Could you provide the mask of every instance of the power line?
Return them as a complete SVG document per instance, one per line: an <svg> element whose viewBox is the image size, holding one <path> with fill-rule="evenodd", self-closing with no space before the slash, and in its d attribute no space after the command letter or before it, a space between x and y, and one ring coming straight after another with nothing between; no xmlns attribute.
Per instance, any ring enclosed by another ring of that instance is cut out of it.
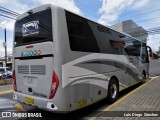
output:
<svg viewBox="0 0 160 120"><path fill-rule="evenodd" d="M18 15L11 13L11 12L0 9L0 12L6 14L11 15L17 17L18 17Z"/></svg>
<svg viewBox="0 0 160 120"><path fill-rule="evenodd" d="M11 19L16 20L16 18L13 18L9 16L4 15L0 13L1 16Z"/></svg>
<svg viewBox="0 0 160 120"><path fill-rule="evenodd" d="M0 7L0 8L8 11L13 13L14 14L18 15L19 17L20 14L14 11L8 9L1 6Z"/></svg>
<svg viewBox="0 0 160 120"><path fill-rule="evenodd" d="M11 19L16 20L16 19L20 14L8 9L1 6L0 7L0 15L7 18Z"/></svg>
<svg viewBox="0 0 160 120"><path fill-rule="evenodd" d="M140 15L142 16L142 15L145 15L145 13L151 13L152 12L160 10L158 6L157 8L155 6L150 8L150 9L149 8L147 9L146 10L145 9L138 12L138 13L135 13L135 14L130 14L128 15L128 14L122 15L121 18L125 18L125 17L132 17L135 18L135 16L140 16ZM151 8L153 8L151 9ZM155 9L156 8L156 9ZM157 9L158 8L158 9Z"/></svg>

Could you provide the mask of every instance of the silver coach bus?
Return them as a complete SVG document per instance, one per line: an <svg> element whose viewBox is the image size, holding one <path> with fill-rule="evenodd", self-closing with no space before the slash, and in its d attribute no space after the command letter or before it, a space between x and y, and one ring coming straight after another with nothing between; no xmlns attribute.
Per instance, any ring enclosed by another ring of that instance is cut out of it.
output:
<svg viewBox="0 0 160 120"><path fill-rule="evenodd" d="M107 97L109 101L114 102L118 97L118 92L148 78L148 70L149 65L148 54L146 44L126 34L94 22L85 18L70 12L62 8L48 4L32 9L18 17L15 24L13 58L13 81L14 91L13 98L21 102L29 105L36 106L39 108L50 111L72 111L87 106Z"/></svg>

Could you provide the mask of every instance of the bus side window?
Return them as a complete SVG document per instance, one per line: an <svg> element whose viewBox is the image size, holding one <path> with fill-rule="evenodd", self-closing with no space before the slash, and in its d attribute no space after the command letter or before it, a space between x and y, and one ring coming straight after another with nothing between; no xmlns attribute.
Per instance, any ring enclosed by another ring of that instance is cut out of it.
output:
<svg viewBox="0 0 160 120"><path fill-rule="evenodd" d="M110 42L113 52L113 54L117 54L122 55L123 53L124 45L124 41L122 40L116 40L118 41L114 40L110 40Z"/></svg>
<svg viewBox="0 0 160 120"><path fill-rule="evenodd" d="M69 21L68 24L68 29L69 35L71 35L84 38L84 40L86 36L85 35L85 27L83 21L81 20L78 21L77 19L76 22L72 21Z"/></svg>
<svg viewBox="0 0 160 120"><path fill-rule="evenodd" d="M72 51L89 52L94 52L99 53L99 49L98 44L95 37L94 36L94 35L87 21L83 18L79 16L75 15L72 13L66 11L66 17L68 30L69 38L70 48Z"/></svg>
<svg viewBox="0 0 160 120"><path fill-rule="evenodd" d="M134 38L127 37L125 38L124 39L125 45L124 49L127 55L131 56L135 56L140 57L141 46L141 42L133 39Z"/></svg>

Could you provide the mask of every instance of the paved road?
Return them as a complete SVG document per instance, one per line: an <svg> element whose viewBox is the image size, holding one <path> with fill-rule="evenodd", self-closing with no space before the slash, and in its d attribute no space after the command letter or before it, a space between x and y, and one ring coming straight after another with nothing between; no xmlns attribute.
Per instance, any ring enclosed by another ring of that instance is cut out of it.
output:
<svg viewBox="0 0 160 120"><path fill-rule="evenodd" d="M156 60L154 60L150 62L150 71L149 69L150 76L156 76L160 75L160 59Z"/></svg>

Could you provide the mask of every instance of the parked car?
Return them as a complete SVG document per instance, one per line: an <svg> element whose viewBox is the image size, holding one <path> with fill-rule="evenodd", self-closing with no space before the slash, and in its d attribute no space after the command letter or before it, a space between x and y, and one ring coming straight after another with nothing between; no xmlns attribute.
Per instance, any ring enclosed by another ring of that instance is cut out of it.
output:
<svg viewBox="0 0 160 120"><path fill-rule="evenodd" d="M10 68L8 67L0 67L0 80L3 79L13 78L12 77L12 72Z"/></svg>
<svg viewBox="0 0 160 120"><path fill-rule="evenodd" d="M2 75L4 74L0 73L0 80L4 79L3 78Z"/></svg>

